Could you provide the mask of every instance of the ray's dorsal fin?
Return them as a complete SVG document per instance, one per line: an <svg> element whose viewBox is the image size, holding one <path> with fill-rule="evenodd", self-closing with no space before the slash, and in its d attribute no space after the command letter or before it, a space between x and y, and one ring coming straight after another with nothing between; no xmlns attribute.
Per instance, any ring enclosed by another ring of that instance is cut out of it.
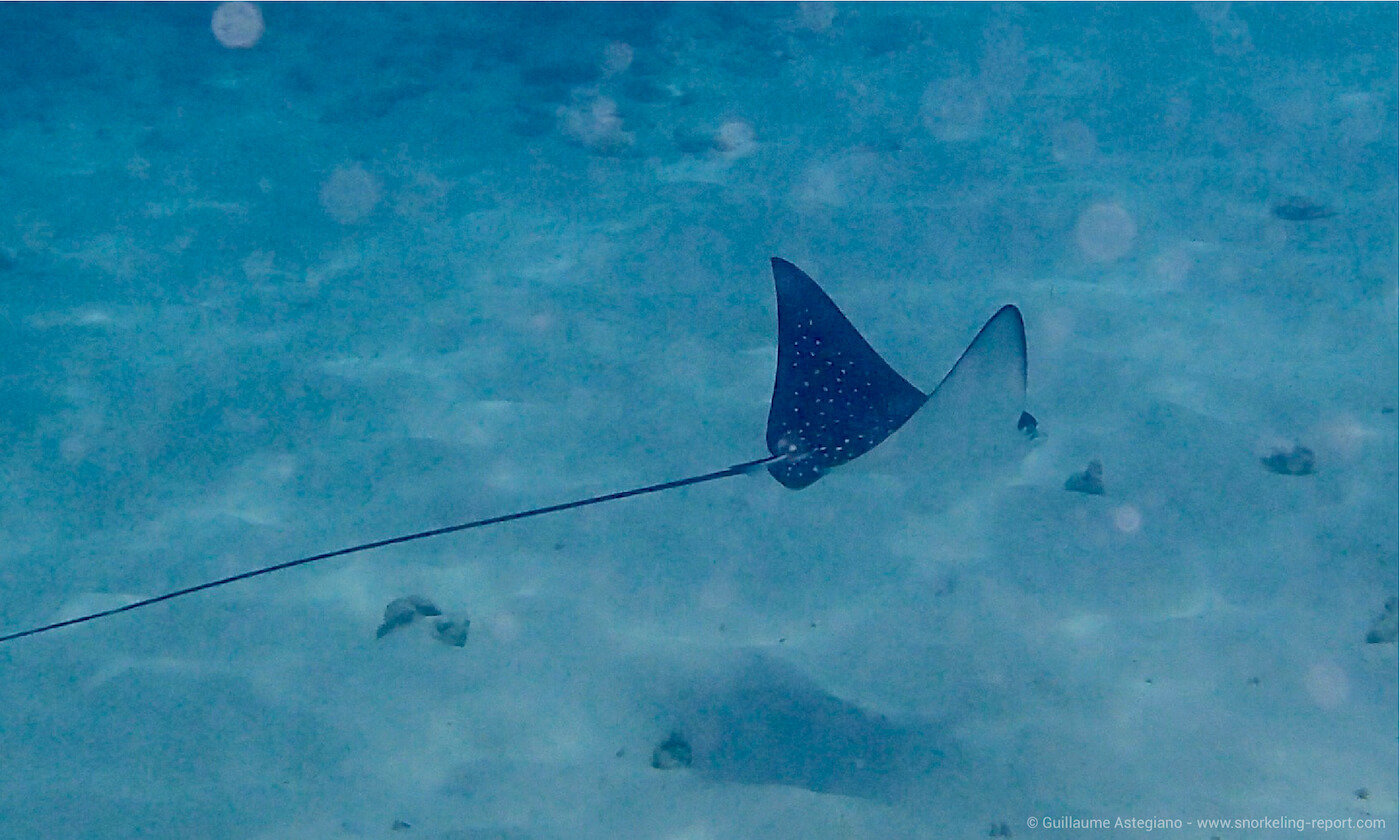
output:
<svg viewBox="0 0 1400 840"><path fill-rule="evenodd" d="M768 471L787 488L800 489L810 485L831 469L859 457L880 444L920 409L929 398L886 363L810 276L782 258L772 258L778 313L778 360L766 436L768 450L780 459L768 464Z"/></svg>

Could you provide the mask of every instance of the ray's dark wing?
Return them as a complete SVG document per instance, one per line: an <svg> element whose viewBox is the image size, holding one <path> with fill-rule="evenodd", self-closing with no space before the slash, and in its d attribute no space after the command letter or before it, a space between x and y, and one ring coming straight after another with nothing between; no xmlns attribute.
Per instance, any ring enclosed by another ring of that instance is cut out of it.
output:
<svg viewBox="0 0 1400 840"><path fill-rule="evenodd" d="M860 456L877 446L918 411L929 398L888 365L810 277L786 260L772 258L778 313L778 362L765 442L773 456L788 456L767 466L771 474L788 489L800 489L814 483L827 471Z"/></svg>

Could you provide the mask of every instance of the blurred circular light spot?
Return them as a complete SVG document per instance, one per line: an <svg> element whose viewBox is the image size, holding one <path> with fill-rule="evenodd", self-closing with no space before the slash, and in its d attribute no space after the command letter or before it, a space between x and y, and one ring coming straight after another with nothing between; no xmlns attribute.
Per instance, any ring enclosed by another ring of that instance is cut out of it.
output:
<svg viewBox="0 0 1400 840"><path fill-rule="evenodd" d="M829 29L834 21L836 14L836 5L831 2L800 2L798 6L797 22L800 27L815 32L823 32Z"/></svg>
<svg viewBox="0 0 1400 840"><path fill-rule="evenodd" d="M837 207L845 204L845 193L841 177L832 165L823 163L810 165L803 175L793 195L799 204Z"/></svg>
<svg viewBox="0 0 1400 840"><path fill-rule="evenodd" d="M211 28L216 39L225 47L235 49L246 49L252 47L258 43L265 31L262 13L255 3L238 1L234 2L224 2L217 6L212 17Z"/></svg>
<svg viewBox="0 0 1400 840"><path fill-rule="evenodd" d="M1331 662L1319 662L1310 668L1304 679L1306 690L1313 701L1319 706L1326 709L1334 709L1345 703L1349 696L1349 681L1346 674L1341 667Z"/></svg>
<svg viewBox="0 0 1400 840"><path fill-rule="evenodd" d="M1124 208L1115 203L1100 203L1092 206L1081 215L1076 225L1075 235L1078 246L1085 257L1095 262L1110 262L1118 260L1131 250L1137 231L1133 218Z"/></svg>
<svg viewBox="0 0 1400 840"><path fill-rule="evenodd" d="M1231 2L1195 2L1191 4L1192 10L1201 21L1208 23L1220 23L1227 19L1232 12Z"/></svg>
<svg viewBox="0 0 1400 840"><path fill-rule="evenodd" d="M1231 14L1210 26L1213 53L1219 56L1229 58L1241 58L1253 50L1252 40L1248 26L1245 21Z"/></svg>
<svg viewBox="0 0 1400 840"><path fill-rule="evenodd" d="M361 221L373 212L382 197L382 189L379 179L358 164L338 167L322 185L319 195L321 205L330 216L342 224L354 224Z"/></svg>
<svg viewBox="0 0 1400 840"><path fill-rule="evenodd" d="M1182 287L1196 263L1195 255L1184 245L1175 245L1158 254L1153 261L1153 273L1165 288L1175 289Z"/></svg>
<svg viewBox="0 0 1400 840"><path fill-rule="evenodd" d="M1071 167L1081 166L1093 163L1098 156L1099 150L1097 138L1089 127L1082 122L1074 120L1057 124L1051 131L1050 138L1052 156L1057 163Z"/></svg>
<svg viewBox="0 0 1400 840"><path fill-rule="evenodd" d="M1336 126L1341 135L1342 139L1350 143L1364 145L1377 142L1384 136L1387 123L1386 112L1381 98L1369 92L1353 91L1339 96L1336 104L1339 115Z"/></svg>
<svg viewBox="0 0 1400 840"><path fill-rule="evenodd" d="M1354 461L1358 459L1371 439L1377 437L1377 433L1369 429L1354 417L1343 415L1331 419L1323 423L1318 430L1321 441L1329 453L1333 454L1346 461Z"/></svg>
<svg viewBox="0 0 1400 840"><path fill-rule="evenodd" d="M623 121L615 101L608 97L596 96L590 99L585 97L571 106L560 106L557 110L560 128L566 136L594 152L611 153L633 145L634 134L623 129Z"/></svg>
<svg viewBox="0 0 1400 840"><path fill-rule="evenodd" d="M510 643L517 641L521 633L520 621L510 612L502 610L485 618L484 623L487 631L497 642Z"/></svg>
<svg viewBox="0 0 1400 840"><path fill-rule="evenodd" d="M926 89L921 99L920 114L925 126L936 139L947 142L975 140L982 134L986 108L984 90L971 78L948 78L933 82Z"/></svg>
<svg viewBox="0 0 1400 840"><path fill-rule="evenodd" d="M604 50L603 69L605 76L613 76L621 73L628 69L634 60L634 49L625 42L615 41L609 43Z"/></svg>
<svg viewBox="0 0 1400 840"><path fill-rule="evenodd" d="M1162 116L1162 123L1165 128L1173 131L1185 128L1191 120L1193 107L1190 99L1183 96L1174 96L1169 98L1165 104Z"/></svg>
<svg viewBox="0 0 1400 840"><path fill-rule="evenodd" d="M1114 527L1119 531L1126 534L1136 533L1142 525L1142 516L1139 510L1133 505L1125 504L1114 509L1111 514Z"/></svg>
<svg viewBox="0 0 1400 840"><path fill-rule="evenodd" d="M714 142L715 148L727 157L736 158L747 156L753 153L757 147L754 130L750 124L742 120L731 120L722 124L716 134Z"/></svg>

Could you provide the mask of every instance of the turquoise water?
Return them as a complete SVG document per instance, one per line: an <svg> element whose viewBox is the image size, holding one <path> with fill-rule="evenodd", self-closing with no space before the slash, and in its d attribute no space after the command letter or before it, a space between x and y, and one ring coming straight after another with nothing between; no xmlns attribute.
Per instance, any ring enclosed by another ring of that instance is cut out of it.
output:
<svg viewBox="0 0 1400 840"><path fill-rule="evenodd" d="M1036 440L987 458L947 427L793 493L760 474L329 561L0 646L0 837L878 838L1121 834L1089 820L1182 820L1156 830L1189 837L1392 836L1397 822L1397 650L1384 605L1397 594L1397 8L1394 4L900 5L808 4L0 5L0 434L0 634L343 545L695 474L762 457L775 354L772 255L810 272L898 371L931 390L988 316L1010 301L1025 313ZM376 639L388 602L412 594L471 624L465 647L440 643L427 616ZM1102 465L1102 496L1065 490L1092 460Z"/></svg>

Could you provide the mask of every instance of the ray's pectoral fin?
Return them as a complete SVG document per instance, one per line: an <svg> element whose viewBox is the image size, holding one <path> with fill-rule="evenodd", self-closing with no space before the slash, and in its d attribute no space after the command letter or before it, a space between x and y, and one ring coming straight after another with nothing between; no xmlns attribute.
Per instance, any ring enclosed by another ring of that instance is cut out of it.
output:
<svg viewBox="0 0 1400 840"><path fill-rule="evenodd" d="M973 458L1016 437L1016 430L1029 437L1035 420L1024 412L1027 371L1026 340L1021 312L1013 305L1004 306L988 320L930 396L906 381L877 353L811 278L788 262L774 258L773 265L778 300L779 334L778 364L767 432L768 450L780 459L766 465L773 476L786 487L797 490L812 484L830 469L865 455L907 424L918 431L903 431L898 454L871 457L880 462L928 448L938 449L940 461L951 452Z"/></svg>
<svg viewBox="0 0 1400 840"><path fill-rule="evenodd" d="M1024 325L1021 313L1015 305L1004 306L987 321L933 392L918 421L921 429L932 423L957 434L986 429L1001 439L1012 438L1018 427L1024 435L1027 427L1033 428L1036 420L1024 412L1027 376L1027 358Z"/></svg>
<svg viewBox="0 0 1400 840"><path fill-rule="evenodd" d="M941 494L951 499L1026 455L1026 442L1038 435L1036 419L1025 411L1027 371L1026 339L1021 313L1014 305L1003 306L985 323L935 389L926 404L861 468L897 472L936 473Z"/></svg>
<svg viewBox="0 0 1400 840"><path fill-rule="evenodd" d="M868 343L819 286L806 274L784 259L772 259L777 295L778 323L778 360L766 438L769 453L782 458L767 465L770 473L787 488L800 489L813 483L829 470L865 454L885 440L923 406L928 397L891 368Z"/></svg>
<svg viewBox="0 0 1400 840"><path fill-rule="evenodd" d="M937 498L952 499L1026 455L1026 442L1037 435L1036 419L1025 411L1027 362L1025 333L1021 314L1015 306L1007 305L998 310L981 328L917 414L869 460L871 469L894 472L937 473L938 493L927 497L931 503Z"/></svg>

